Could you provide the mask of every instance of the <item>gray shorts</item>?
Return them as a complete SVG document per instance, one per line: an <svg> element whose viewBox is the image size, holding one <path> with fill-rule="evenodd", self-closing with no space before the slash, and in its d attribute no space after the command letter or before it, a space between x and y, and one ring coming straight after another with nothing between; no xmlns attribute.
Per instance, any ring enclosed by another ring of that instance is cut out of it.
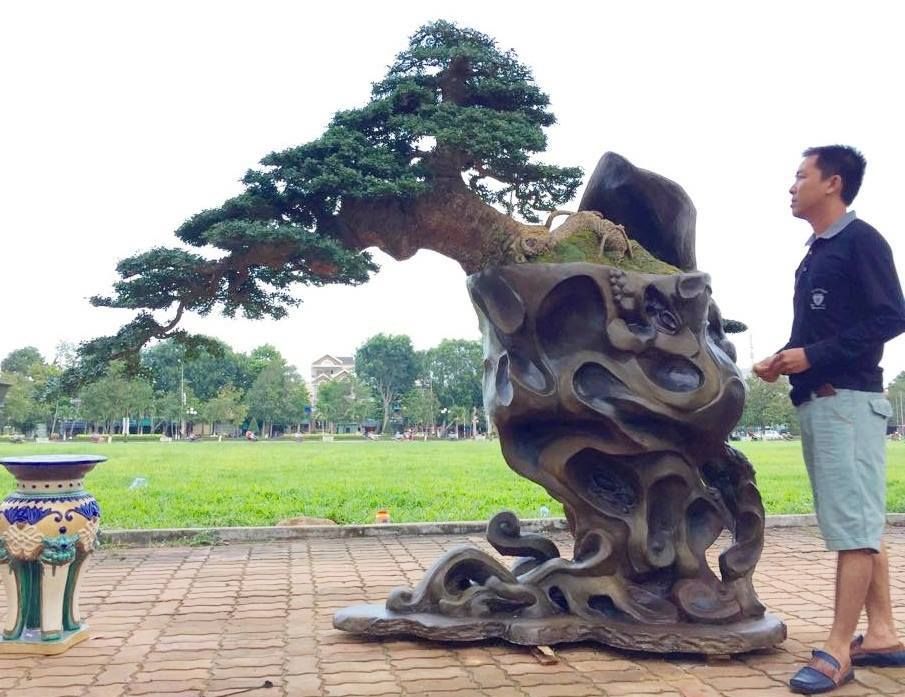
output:
<svg viewBox="0 0 905 697"><path fill-rule="evenodd" d="M827 548L834 551L864 549L879 551L886 518L886 425L892 411L890 403L881 393L840 389L832 396L813 398L797 407L801 428L803 453L812 489L818 523Z"/></svg>

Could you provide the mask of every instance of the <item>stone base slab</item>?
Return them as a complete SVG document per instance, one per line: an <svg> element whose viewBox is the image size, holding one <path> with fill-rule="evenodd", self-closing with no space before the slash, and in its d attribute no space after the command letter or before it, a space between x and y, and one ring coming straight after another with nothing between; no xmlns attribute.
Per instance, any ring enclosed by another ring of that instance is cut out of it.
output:
<svg viewBox="0 0 905 697"><path fill-rule="evenodd" d="M468 642L489 639L502 639L514 644L532 646L584 641L593 641L616 648L657 653L688 653L717 655L734 654L775 647L787 639L786 625L770 613L759 619L720 625L707 625L686 623L663 625L639 625L610 620L597 622L584 618L566 615L539 619L497 618L490 619L454 618L424 613L402 614L387 610L384 605L368 604L345 608L335 613L333 623L336 628L353 633L375 636L409 635L436 641Z"/></svg>

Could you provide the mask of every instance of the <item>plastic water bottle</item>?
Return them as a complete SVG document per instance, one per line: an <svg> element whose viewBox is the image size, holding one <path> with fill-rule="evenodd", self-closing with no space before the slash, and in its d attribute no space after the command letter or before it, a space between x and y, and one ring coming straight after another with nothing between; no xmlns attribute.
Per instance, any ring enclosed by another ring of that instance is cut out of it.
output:
<svg viewBox="0 0 905 697"><path fill-rule="evenodd" d="M550 509L546 505L542 505L539 509L539 516L541 519L545 519L549 517L550 513Z"/></svg>
<svg viewBox="0 0 905 697"><path fill-rule="evenodd" d="M147 487L148 483L147 479L144 477L136 477L127 489L134 490L143 488Z"/></svg>

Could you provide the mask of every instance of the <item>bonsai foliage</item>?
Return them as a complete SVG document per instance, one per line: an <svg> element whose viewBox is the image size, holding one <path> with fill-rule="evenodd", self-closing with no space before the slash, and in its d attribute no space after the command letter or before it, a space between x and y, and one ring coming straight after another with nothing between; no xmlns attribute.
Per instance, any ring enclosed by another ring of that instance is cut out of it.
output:
<svg viewBox="0 0 905 697"><path fill-rule="evenodd" d="M153 338L173 337L190 346L204 344L176 328L185 310L206 315L217 307L227 316L280 318L298 301L291 292L296 284L320 286L327 283L362 284L377 267L365 249L374 245L400 260L425 247L457 260L469 274L487 266L524 260L525 239L547 238L548 228L538 224L540 216L574 198L582 170L543 164L532 158L547 147L544 129L555 122L547 96L536 86L530 69L484 34L440 20L419 29L373 89L371 99L364 107L338 112L319 139L267 156L243 177L245 191L216 208L199 212L175 231L184 247L158 247L123 260L116 267L121 278L111 296L91 298L94 305L138 310L137 316L114 336L97 339L82 345L82 376L91 379L110 358L123 357L135 364L134 350ZM158 321L154 312L170 312L168 320Z"/></svg>

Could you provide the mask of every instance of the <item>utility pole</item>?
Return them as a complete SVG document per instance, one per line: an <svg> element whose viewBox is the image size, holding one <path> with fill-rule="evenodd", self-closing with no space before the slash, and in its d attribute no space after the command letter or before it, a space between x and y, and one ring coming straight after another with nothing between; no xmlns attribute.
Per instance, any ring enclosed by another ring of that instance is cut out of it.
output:
<svg viewBox="0 0 905 697"><path fill-rule="evenodd" d="M180 382L181 400L180 423L180 439L184 439L185 435L186 422L185 418L186 412L186 396L184 382L184 363L180 358Z"/></svg>
<svg viewBox="0 0 905 697"><path fill-rule="evenodd" d="M900 436L902 435L902 429L905 428L905 404L902 404L902 394L903 393L899 392L899 426L897 430Z"/></svg>

